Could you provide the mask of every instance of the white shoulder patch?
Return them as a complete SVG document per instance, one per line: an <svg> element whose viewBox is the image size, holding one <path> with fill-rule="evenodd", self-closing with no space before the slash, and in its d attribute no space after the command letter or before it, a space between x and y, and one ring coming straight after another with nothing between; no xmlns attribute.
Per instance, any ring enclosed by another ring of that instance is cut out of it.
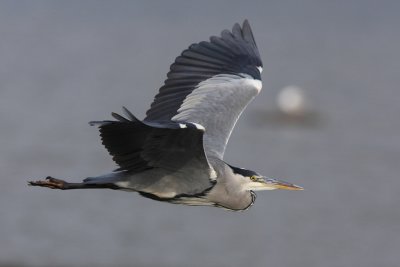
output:
<svg viewBox="0 0 400 267"><path fill-rule="evenodd" d="M210 179L213 181L215 181L217 177L217 174L213 168L211 168Z"/></svg>
<svg viewBox="0 0 400 267"><path fill-rule="evenodd" d="M205 127L204 127L200 124L191 122L191 124L192 124L199 130L205 131Z"/></svg>
<svg viewBox="0 0 400 267"><path fill-rule="evenodd" d="M187 128L187 125L185 124L179 123L179 127L183 129L183 128Z"/></svg>
<svg viewBox="0 0 400 267"><path fill-rule="evenodd" d="M258 92L259 93L261 91L262 87L262 82L259 80L254 79L246 78L245 81L246 84L251 86L255 88Z"/></svg>

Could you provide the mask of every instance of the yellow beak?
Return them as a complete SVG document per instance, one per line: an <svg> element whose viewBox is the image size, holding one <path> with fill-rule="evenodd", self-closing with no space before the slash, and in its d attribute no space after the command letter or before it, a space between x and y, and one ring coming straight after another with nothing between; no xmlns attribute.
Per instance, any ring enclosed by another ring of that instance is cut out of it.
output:
<svg viewBox="0 0 400 267"><path fill-rule="evenodd" d="M304 190L304 188L284 181L273 179L266 179L266 184L271 187L275 189L292 190Z"/></svg>

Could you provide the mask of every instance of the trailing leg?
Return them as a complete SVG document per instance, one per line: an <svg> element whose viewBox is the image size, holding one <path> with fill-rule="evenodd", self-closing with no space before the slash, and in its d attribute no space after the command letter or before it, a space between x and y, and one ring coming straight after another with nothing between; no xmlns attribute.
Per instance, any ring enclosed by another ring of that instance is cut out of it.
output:
<svg viewBox="0 0 400 267"><path fill-rule="evenodd" d="M34 181L30 181L27 183L31 186L36 186L45 187L53 189L67 190L74 189L98 189L103 188L114 189L118 189L120 188L116 185L111 183L98 183L100 184L92 183L70 183L63 180L57 179L49 176L45 178L45 180Z"/></svg>

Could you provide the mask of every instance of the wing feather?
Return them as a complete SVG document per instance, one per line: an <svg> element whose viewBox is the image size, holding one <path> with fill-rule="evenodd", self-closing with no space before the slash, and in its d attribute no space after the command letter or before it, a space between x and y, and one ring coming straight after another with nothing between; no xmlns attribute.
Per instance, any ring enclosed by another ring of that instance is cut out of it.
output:
<svg viewBox="0 0 400 267"><path fill-rule="evenodd" d="M204 144L207 155L222 158L228 140L235 123L245 107L261 89L261 82L251 82L255 81L261 81L260 67L262 67L262 62L249 24L246 19L241 27L237 22L230 31L226 30L222 31L220 36L211 36L209 41L204 41L191 45L178 56L170 68L167 77L146 114L145 122L158 121L184 121L202 124L206 129L204 136Z"/></svg>
<svg viewBox="0 0 400 267"><path fill-rule="evenodd" d="M147 169L156 168L161 168L173 171L178 171L183 166L190 161L195 161L205 173L212 172L203 149L203 130L197 128L195 124L172 122L159 123L153 122L140 122L127 108L122 108L128 119L116 113L112 113L113 117L117 119L116 121L109 121L91 122L91 125L95 125L99 127L102 142L112 156L114 161L121 167L117 171L141 172Z"/></svg>

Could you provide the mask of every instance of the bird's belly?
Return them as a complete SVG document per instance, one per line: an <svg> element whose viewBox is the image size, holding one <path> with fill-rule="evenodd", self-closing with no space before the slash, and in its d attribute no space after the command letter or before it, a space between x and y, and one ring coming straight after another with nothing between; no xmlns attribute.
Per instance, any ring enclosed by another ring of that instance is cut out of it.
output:
<svg viewBox="0 0 400 267"><path fill-rule="evenodd" d="M210 187L209 182L204 182L200 179L196 180L196 177L189 177L180 173L172 173L165 175L165 173L160 170L151 170L146 172L145 172L129 176L129 175L117 182L116 185L122 188L135 191L142 192L153 195L159 198L174 198L178 196L192 196L200 193Z"/></svg>

